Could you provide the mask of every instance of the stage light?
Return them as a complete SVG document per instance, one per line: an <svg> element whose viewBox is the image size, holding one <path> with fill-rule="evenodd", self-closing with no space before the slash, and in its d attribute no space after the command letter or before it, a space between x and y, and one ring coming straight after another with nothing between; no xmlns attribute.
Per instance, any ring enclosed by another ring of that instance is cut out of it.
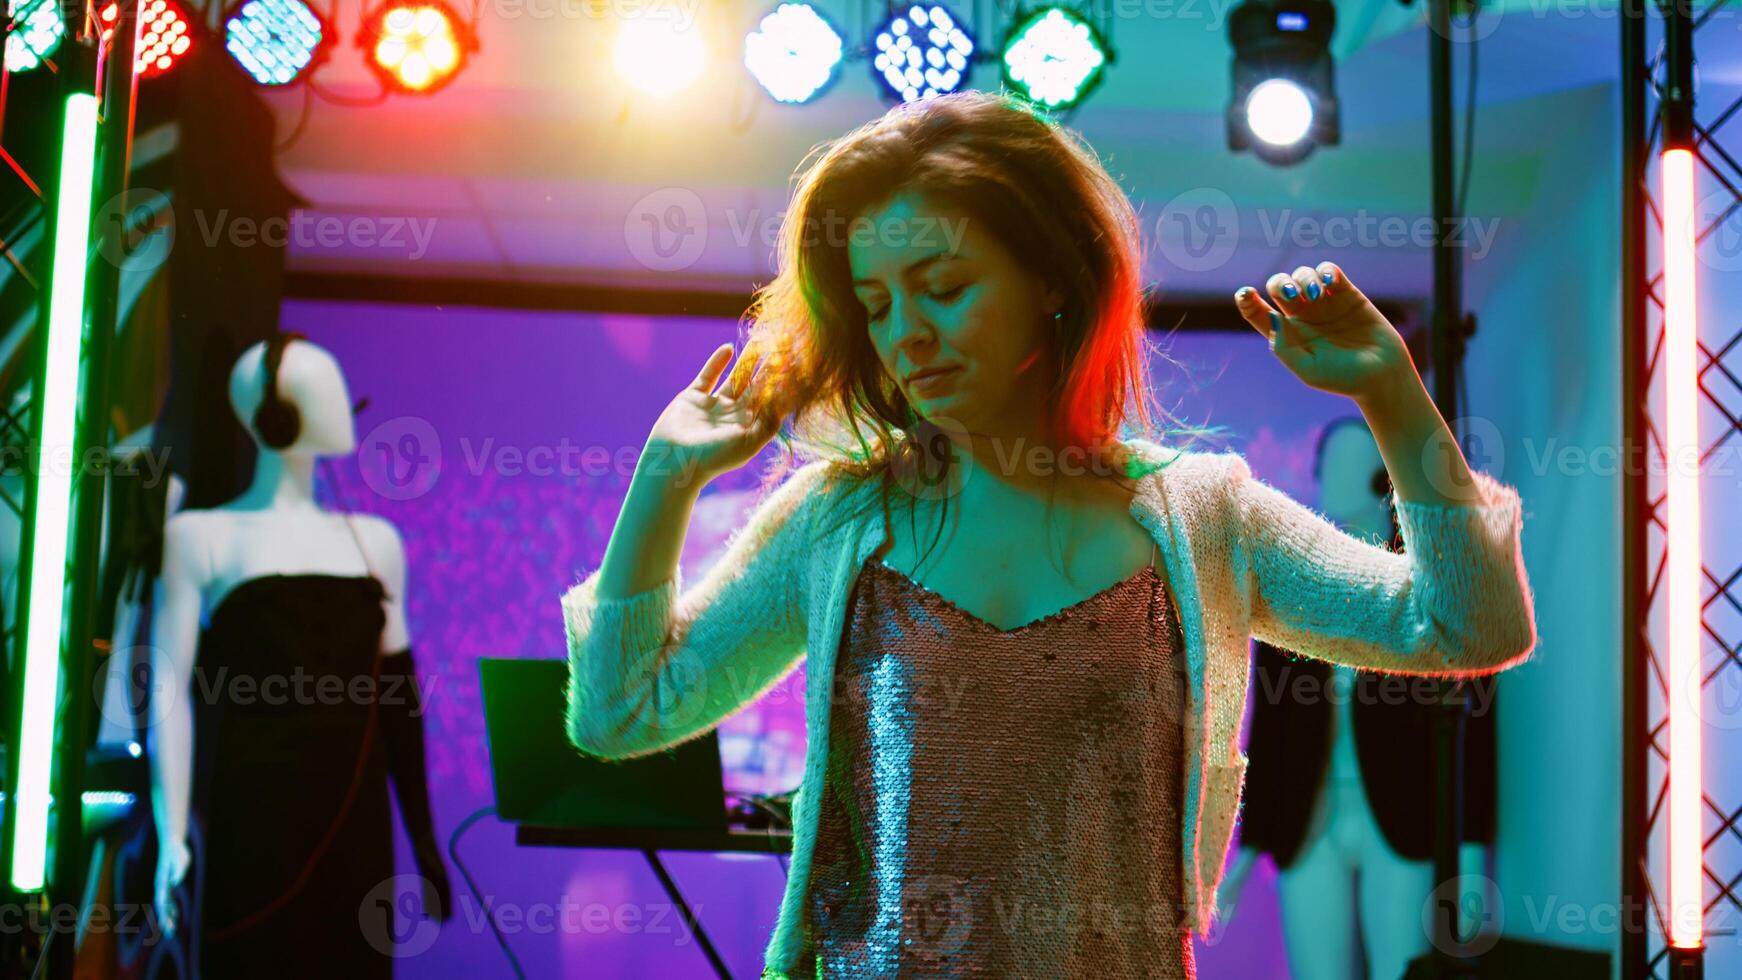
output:
<svg viewBox="0 0 1742 980"><path fill-rule="evenodd" d="M1695 209L1693 153L1684 146L1672 146L1666 132L1666 148L1660 157L1664 301L1663 352L1665 404L1664 459L1671 461L1665 480L1666 645L1674 695L1668 699L1668 928L1672 946L1695 949L1703 944L1704 810L1702 780L1702 720L1700 716L1703 582L1702 559L1699 411L1702 402L1696 308L1695 255L1699 217Z"/></svg>
<svg viewBox="0 0 1742 980"><path fill-rule="evenodd" d="M681 27L672 19L641 17L620 21L614 46L614 63L619 75L644 94L663 98L683 89L698 77L705 63L707 53L699 32L693 23L688 27Z"/></svg>
<svg viewBox="0 0 1742 980"><path fill-rule="evenodd" d="M1340 115L1335 90L1334 66L1327 47L1335 27L1335 9L1328 0L1245 0L1229 17L1229 38L1234 53L1232 63L1232 97L1226 116L1227 142L1233 152L1248 150L1270 163L1287 166L1306 158L1317 147L1340 143Z"/></svg>
<svg viewBox="0 0 1742 980"><path fill-rule="evenodd" d="M1052 109L1068 108L1079 103L1099 80L1105 64L1111 60L1111 55L1100 37L1081 16L1063 8L1054 7L1042 10L1021 23L1009 35L1003 53L1004 75L1007 85L1029 100Z"/></svg>
<svg viewBox="0 0 1742 980"><path fill-rule="evenodd" d="M171 0L144 0L139 11L142 24L136 50L135 71L142 78L156 77L169 70L191 45L187 15ZM119 14L118 4L112 2L103 8L99 16L103 26L103 40L108 40Z"/></svg>
<svg viewBox="0 0 1742 980"><path fill-rule="evenodd" d="M59 0L9 0L8 13L15 27L5 40L5 68L10 72L28 71L38 66L53 53L60 43L65 32L65 25Z"/></svg>
<svg viewBox="0 0 1742 980"><path fill-rule="evenodd" d="M949 11L939 5L914 4L905 11L892 13L874 35L875 53L872 60L875 76L888 95L896 101L912 101L954 91L962 86L970 69L976 48L974 40Z"/></svg>
<svg viewBox="0 0 1742 980"><path fill-rule="evenodd" d="M226 48L242 67L260 84L273 86L289 84L301 78L328 50L332 34L322 20L301 0L243 0L226 19Z"/></svg>
<svg viewBox="0 0 1742 980"><path fill-rule="evenodd" d="M838 32L811 5L804 3L783 3L762 19L757 29L745 37L744 64L770 96L783 103L806 103L817 95L834 79L843 56L843 41Z"/></svg>
<svg viewBox="0 0 1742 980"><path fill-rule="evenodd" d="M50 788L58 718L61 649L63 636L74 470L55 466L37 467L33 505L24 519L30 524L29 587L22 629L22 693L13 744L18 750L17 794L9 876L14 890L35 893L45 887L49 849ZM76 460L77 414L96 152L97 100L90 92L76 92L65 99L57 191L51 200L55 207L47 318L41 329L42 389L33 439L47 459L65 449Z"/></svg>
<svg viewBox="0 0 1742 980"><path fill-rule="evenodd" d="M1260 139L1275 146L1287 146L1297 143L1310 131L1314 116L1312 103L1304 91L1293 82L1285 79L1270 79L1256 86L1248 96L1245 107L1248 129Z"/></svg>
<svg viewBox="0 0 1742 980"><path fill-rule="evenodd" d="M466 50L476 50L476 41L470 31L445 4L435 0L395 0L377 8L367 21L357 43L369 51L368 64L388 87L405 93L427 93L436 91L457 75L463 64Z"/></svg>

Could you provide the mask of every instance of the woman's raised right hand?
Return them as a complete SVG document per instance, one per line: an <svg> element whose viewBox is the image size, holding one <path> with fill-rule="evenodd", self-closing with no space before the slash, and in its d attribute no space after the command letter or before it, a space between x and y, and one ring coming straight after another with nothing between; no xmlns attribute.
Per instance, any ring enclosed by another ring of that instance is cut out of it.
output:
<svg viewBox="0 0 1742 980"><path fill-rule="evenodd" d="M674 486L699 486L719 475L741 467L765 447L779 429L778 418L756 415L746 394L754 383L761 383L764 372L756 373L759 358L747 351L733 363L733 344L717 346L692 382L675 397L657 419L650 434L641 467L653 467L653 473L664 477ZM723 385L719 382L730 362L733 366Z"/></svg>

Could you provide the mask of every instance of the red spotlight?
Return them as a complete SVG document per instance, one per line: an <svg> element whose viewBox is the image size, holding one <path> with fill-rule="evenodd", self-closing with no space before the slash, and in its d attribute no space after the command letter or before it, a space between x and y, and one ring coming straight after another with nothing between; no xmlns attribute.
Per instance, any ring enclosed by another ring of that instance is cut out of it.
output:
<svg viewBox="0 0 1742 980"><path fill-rule="evenodd" d="M388 0L371 14L358 38L358 44L368 52L367 63L388 87L402 92L418 94L433 92L445 85L462 69L467 52L477 50L477 38L442 0Z"/></svg>
<svg viewBox="0 0 1742 980"><path fill-rule="evenodd" d="M141 0L139 15L142 23L136 52L135 71L142 78L151 78L167 72L190 47L189 20L185 12L171 0ZM119 12L117 4L112 1L100 11L103 41L108 41Z"/></svg>

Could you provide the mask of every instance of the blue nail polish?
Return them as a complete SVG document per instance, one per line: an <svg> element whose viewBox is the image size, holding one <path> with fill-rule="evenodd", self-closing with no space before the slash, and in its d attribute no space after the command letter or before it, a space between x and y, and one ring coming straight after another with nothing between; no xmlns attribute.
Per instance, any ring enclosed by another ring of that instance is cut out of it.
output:
<svg viewBox="0 0 1742 980"><path fill-rule="evenodd" d="M1320 272L1320 278L1326 286L1332 285L1334 282L1334 276L1332 272L1328 271Z"/></svg>
<svg viewBox="0 0 1742 980"><path fill-rule="evenodd" d="M1321 294L1321 290L1319 284L1315 281L1309 281L1307 288L1307 297L1309 301L1315 301Z"/></svg>
<svg viewBox="0 0 1742 980"><path fill-rule="evenodd" d="M1280 290L1284 297L1290 300L1298 299L1299 294L1299 290L1292 280L1283 284L1280 288Z"/></svg>

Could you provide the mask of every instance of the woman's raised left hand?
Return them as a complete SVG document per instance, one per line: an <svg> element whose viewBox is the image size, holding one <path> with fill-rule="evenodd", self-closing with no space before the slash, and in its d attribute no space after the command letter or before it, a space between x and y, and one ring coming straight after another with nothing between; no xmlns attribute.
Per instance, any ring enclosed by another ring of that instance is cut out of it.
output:
<svg viewBox="0 0 1742 980"><path fill-rule="evenodd" d="M1415 375L1415 369L1402 336L1336 264L1326 261L1313 268L1301 266L1291 276L1280 272L1266 282L1265 294L1245 286L1234 295L1238 311L1249 324L1268 340L1279 360L1310 387L1360 400L1381 396L1396 381Z"/></svg>

